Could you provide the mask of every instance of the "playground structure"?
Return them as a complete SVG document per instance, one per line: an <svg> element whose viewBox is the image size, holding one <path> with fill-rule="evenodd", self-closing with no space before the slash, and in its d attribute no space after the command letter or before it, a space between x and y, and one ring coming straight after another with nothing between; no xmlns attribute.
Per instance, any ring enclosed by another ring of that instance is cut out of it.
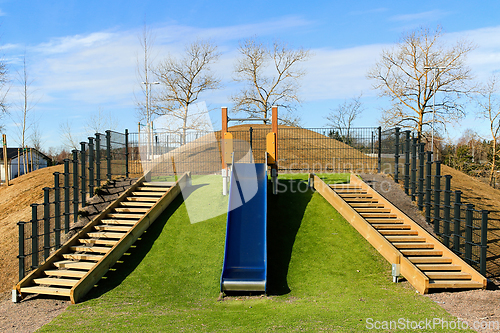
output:
<svg viewBox="0 0 500 333"><path fill-rule="evenodd" d="M35 293L68 296L74 304L78 302L162 212L168 205L190 182L190 174L184 174L175 184L163 182L148 182L150 174L146 173L127 191L96 218L52 255L40 266L19 282L13 290L13 300L17 301L26 294ZM426 294L430 289L453 288L484 288L487 282L485 278L372 189L352 175L350 184L328 186L318 177L312 174L310 178L316 190L328 200L393 266L393 277L396 282L400 273L420 292ZM278 120L277 107L272 107L271 130L266 136L265 163L254 163L253 155L244 163L234 161L234 139L228 128L228 121L243 121L243 119L232 119L227 116L227 108L222 108L222 126L220 148L222 165L223 195L229 194L224 259L220 283L222 292L267 292L267 171L270 166L273 194L277 192L278 178ZM258 117L249 120L263 120ZM174 158L171 162L175 170Z"/></svg>

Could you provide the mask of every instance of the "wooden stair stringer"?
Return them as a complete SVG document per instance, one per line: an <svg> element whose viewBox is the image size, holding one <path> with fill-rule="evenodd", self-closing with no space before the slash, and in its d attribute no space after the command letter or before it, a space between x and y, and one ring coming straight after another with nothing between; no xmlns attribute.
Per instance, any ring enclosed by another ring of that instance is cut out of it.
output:
<svg viewBox="0 0 500 333"><path fill-rule="evenodd" d="M379 202L384 204L385 208L390 208L392 213L396 215L398 219L402 219L404 224L410 225L412 230L418 231L418 236L424 237L426 243L431 243L434 245L434 249L442 251L444 257L451 258L452 262L450 263L453 265L461 266L461 271L465 273L469 273L472 277L471 281L477 282L482 284L485 289L487 285L487 279L452 251L443 244L436 238L412 219L405 214L367 184L354 174L351 174L350 183L361 187L370 194L376 195Z"/></svg>
<svg viewBox="0 0 500 333"><path fill-rule="evenodd" d="M407 258L403 256L399 250L382 235L358 213L341 197L317 176L311 173L310 177L313 178L314 189L320 193L363 237L391 264L400 264L401 273L407 280L411 284L422 294L427 293L429 286L429 278L411 262Z"/></svg>

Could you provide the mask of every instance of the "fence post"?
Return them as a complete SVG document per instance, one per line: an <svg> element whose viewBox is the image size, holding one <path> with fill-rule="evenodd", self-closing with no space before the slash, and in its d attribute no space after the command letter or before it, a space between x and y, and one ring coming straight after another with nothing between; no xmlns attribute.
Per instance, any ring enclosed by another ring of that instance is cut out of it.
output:
<svg viewBox="0 0 500 333"><path fill-rule="evenodd" d="M125 175L127 179L129 176L129 155L128 142L129 134L128 129L125 129ZM156 148L158 145L159 144L156 144Z"/></svg>
<svg viewBox="0 0 500 333"><path fill-rule="evenodd" d="M419 168L418 189L418 196L417 205L420 211L422 211L424 207L423 198L424 200L424 192L425 170L425 144L423 143L419 143L419 165L418 170Z"/></svg>
<svg viewBox="0 0 500 333"><path fill-rule="evenodd" d="M250 147L250 151L253 151L253 128L251 125L249 128L249 137Z"/></svg>
<svg viewBox="0 0 500 333"><path fill-rule="evenodd" d="M461 228L460 223L461 225L461 196L462 192L458 190L456 191L455 192L454 213L454 219L453 217L454 225L453 246L454 252L458 254L460 253L460 246Z"/></svg>
<svg viewBox="0 0 500 333"><path fill-rule="evenodd" d="M95 160L96 168L95 172L96 178L96 184L97 186L101 186L101 142L100 133L95 133Z"/></svg>
<svg viewBox="0 0 500 333"><path fill-rule="evenodd" d="M473 224L473 209L474 205L472 204L467 204L466 207L466 218L465 239L465 256L466 262L471 263L472 261L472 246Z"/></svg>
<svg viewBox="0 0 500 333"><path fill-rule="evenodd" d="M32 211L32 220L31 218L32 229L31 227L32 233L31 237L32 239L32 261L31 268L34 269L38 267L38 260L39 262L38 255L39 251L38 240L38 229L37 210L38 204L33 204L31 205Z"/></svg>
<svg viewBox="0 0 500 333"><path fill-rule="evenodd" d="M44 215L43 219L44 223L44 247L43 245L44 253L44 259L48 258L50 254L50 209L49 192L50 188L46 187L44 189L43 187L44 195L44 201L43 205Z"/></svg>
<svg viewBox="0 0 500 333"><path fill-rule="evenodd" d="M81 196L81 206L84 207L86 206L86 185L87 187L86 179L87 181L86 174L86 157L85 142L81 142L80 159L80 169L81 186L80 190Z"/></svg>
<svg viewBox="0 0 500 333"><path fill-rule="evenodd" d="M381 126L379 126L378 129L378 167L377 172L380 173L381 173L381 163L382 165L381 158L382 142L381 138L382 134L381 133Z"/></svg>
<svg viewBox="0 0 500 333"><path fill-rule="evenodd" d="M417 140L414 136L412 139L411 146L411 179L410 183L411 187L411 200L414 201L416 200L416 179L417 163L416 158L417 160Z"/></svg>
<svg viewBox="0 0 500 333"><path fill-rule="evenodd" d="M432 152L426 152L427 156L426 167L426 190L425 205L426 209L425 213L425 217L427 224L430 224L431 219L431 215L430 211L431 207L432 181L431 176L432 178Z"/></svg>
<svg viewBox="0 0 500 333"><path fill-rule="evenodd" d="M19 252L18 258L19 260L19 281L20 281L24 278L25 274L25 253L24 242L25 238L24 233L24 224L26 223L21 221L17 223L18 225L18 232L19 238L18 236Z"/></svg>
<svg viewBox="0 0 500 333"><path fill-rule="evenodd" d="M444 195L443 228L443 242L446 247L449 247L450 241L450 211L451 205L450 207L451 197L451 180L452 176L450 175L445 175L445 188Z"/></svg>
<svg viewBox="0 0 500 333"><path fill-rule="evenodd" d="M54 191L54 222L55 244L55 248L59 250L60 244L60 233L61 229L60 216L60 194L59 177L60 173L55 171L54 176L54 184L55 182Z"/></svg>
<svg viewBox="0 0 500 333"><path fill-rule="evenodd" d="M394 154L395 160L394 180L397 184L399 181L399 160L400 154L399 156L400 149L399 151L400 137L400 128L396 127L395 130L395 156Z"/></svg>
<svg viewBox="0 0 500 333"><path fill-rule="evenodd" d="M89 183L89 190L90 196L91 198L94 194L94 187L95 189L94 182L94 174L95 176L94 170L95 172L94 163L94 138L89 136L88 141L89 139L88 146L88 159L89 167L88 165L89 177L88 175Z"/></svg>
<svg viewBox="0 0 500 333"><path fill-rule="evenodd" d="M110 130L106 130L106 151L107 171L107 180L111 180L111 132Z"/></svg>
<svg viewBox="0 0 500 333"><path fill-rule="evenodd" d="M410 131L408 130L406 131L405 132L405 155L404 176L404 189L406 194L409 195L409 191L410 171Z"/></svg>
<svg viewBox="0 0 500 333"><path fill-rule="evenodd" d="M440 209L441 177L441 162L439 161L435 161L436 167L436 173L434 183L434 232L436 235L440 235Z"/></svg>
<svg viewBox="0 0 500 333"><path fill-rule="evenodd" d="M73 213L74 217L73 222L77 222L78 218L79 195L79 185L78 164L78 150L74 150L72 151L73 155L73 206Z"/></svg>
<svg viewBox="0 0 500 333"><path fill-rule="evenodd" d="M489 211L485 210L482 210L481 229L481 243L480 264L480 273L484 276L486 275L486 271L487 251L487 237L488 221L488 217Z"/></svg>
<svg viewBox="0 0 500 333"><path fill-rule="evenodd" d="M69 232L70 216L70 182L69 165L69 161L68 159L64 159L64 229L65 233Z"/></svg>

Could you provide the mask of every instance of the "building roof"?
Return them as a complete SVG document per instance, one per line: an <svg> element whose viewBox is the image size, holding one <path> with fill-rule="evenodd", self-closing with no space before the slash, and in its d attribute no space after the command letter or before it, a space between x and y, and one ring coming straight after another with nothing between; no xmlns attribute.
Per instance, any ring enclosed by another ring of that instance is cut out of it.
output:
<svg viewBox="0 0 500 333"><path fill-rule="evenodd" d="M10 160L18 157L18 153L19 149L21 149L21 154L22 152L22 148L11 148L7 148L7 156L8 160ZM27 148L29 153L29 151L30 149L34 152L38 153L43 158L49 161L51 160L49 157L35 149L34 148ZM3 150L0 146L0 163L3 159Z"/></svg>

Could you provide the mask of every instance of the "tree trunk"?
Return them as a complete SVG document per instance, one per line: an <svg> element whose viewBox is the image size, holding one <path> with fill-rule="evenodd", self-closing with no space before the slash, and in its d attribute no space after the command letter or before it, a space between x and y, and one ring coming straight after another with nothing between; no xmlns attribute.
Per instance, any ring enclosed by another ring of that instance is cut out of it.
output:
<svg viewBox="0 0 500 333"><path fill-rule="evenodd" d="M494 176L495 176L496 168L496 161L497 147L496 138L493 139L492 148L493 152L492 150L493 155L492 158L492 162L490 174L490 187L491 185L494 189L496 186L496 180Z"/></svg>

